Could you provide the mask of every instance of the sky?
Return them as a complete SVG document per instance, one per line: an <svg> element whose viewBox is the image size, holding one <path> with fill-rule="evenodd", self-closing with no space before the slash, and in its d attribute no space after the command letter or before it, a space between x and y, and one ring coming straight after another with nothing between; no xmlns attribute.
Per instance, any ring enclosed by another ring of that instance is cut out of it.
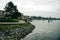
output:
<svg viewBox="0 0 60 40"><path fill-rule="evenodd" d="M13 5L16 5L18 10L25 15L33 16L37 16L50 17L50 16L53 17L59 17L60 19L60 0L0 0L0 10L3 10L6 4L10 1L11 1L15 4Z"/></svg>

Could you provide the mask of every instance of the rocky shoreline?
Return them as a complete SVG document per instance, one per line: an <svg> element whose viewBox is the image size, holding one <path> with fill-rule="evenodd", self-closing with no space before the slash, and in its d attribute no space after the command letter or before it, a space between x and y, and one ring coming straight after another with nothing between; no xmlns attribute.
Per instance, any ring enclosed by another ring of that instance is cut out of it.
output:
<svg viewBox="0 0 60 40"><path fill-rule="evenodd" d="M12 29L7 29L9 28L2 30L0 30L0 40L21 40L19 39L23 38L34 30L35 26L31 24L28 26L24 26L18 25L19 27ZM11 26L13 25L8 25ZM6 24L6 26L7 26L7 25Z"/></svg>

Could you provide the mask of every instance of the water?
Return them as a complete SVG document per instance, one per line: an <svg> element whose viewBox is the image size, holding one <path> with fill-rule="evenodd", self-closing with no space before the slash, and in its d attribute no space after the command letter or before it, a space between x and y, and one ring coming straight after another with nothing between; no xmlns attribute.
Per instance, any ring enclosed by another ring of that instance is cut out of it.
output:
<svg viewBox="0 0 60 40"><path fill-rule="evenodd" d="M33 32L28 35L23 39L20 40L60 40L60 34L59 36L60 32L59 29L60 31L60 21L55 21L48 23L48 21L37 20L33 20L31 23L37 27L33 30Z"/></svg>

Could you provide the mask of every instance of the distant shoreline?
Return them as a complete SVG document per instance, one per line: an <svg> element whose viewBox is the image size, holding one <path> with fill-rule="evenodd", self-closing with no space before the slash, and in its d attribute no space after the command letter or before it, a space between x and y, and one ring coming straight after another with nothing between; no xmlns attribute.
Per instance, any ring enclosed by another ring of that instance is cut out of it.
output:
<svg viewBox="0 0 60 40"><path fill-rule="evenodd" d="M60 18L56 18L48 17L38 17L34 16L30 18L33 20L60 20Z"/></svg>

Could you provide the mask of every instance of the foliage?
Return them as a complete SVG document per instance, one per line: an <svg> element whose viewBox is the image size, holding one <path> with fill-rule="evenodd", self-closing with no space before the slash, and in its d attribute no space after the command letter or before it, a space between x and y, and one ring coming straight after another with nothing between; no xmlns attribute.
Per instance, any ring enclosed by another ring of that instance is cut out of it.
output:
<svg viewBox="0 0 60 40"><path fill-rule="evenodd" d="M14 19L16 18L2 18L1 17L0 22L18 22L19 20L19 18Z"/></svg>
<svg viewBox="0 0 60 40"><path fill-rule="evenodd" d="M16 6L13 6L15 5L11 2L10 1L7 5L6 3L5 9L5 13L6 11L5 16L5 17L12 18L16 18L21 17L21 13L19 12L18 11Z"/></svg>
<svg viewBox="0 0 60 40"><path fill-rule="evenodd" d="M21 18L21 13L19 12L14 12L11 14L14 14L10 16L13 18L18 18L20 16Z"/></svg>
<svg viewBox="0 0 60 40"><path fill-rule="evenodd" d="M6 12L12 12L13 7L14 9L14 4L12 2L8 2L10 3L6 4L5 9Z"/></svg>
<svg viewBox="0 0 60 40"><path fill-rule="evenodd" d="M26 26L28 26L32 24L29 22L27 22L23 24L24 28Z"/></svg>

